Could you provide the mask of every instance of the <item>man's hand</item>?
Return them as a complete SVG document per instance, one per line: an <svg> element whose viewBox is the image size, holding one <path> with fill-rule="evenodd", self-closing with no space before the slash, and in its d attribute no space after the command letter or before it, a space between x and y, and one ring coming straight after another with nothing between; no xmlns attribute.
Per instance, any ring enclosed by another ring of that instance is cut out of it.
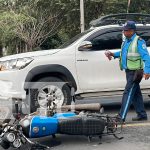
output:
<svg viewBox="0 0 150 150"><path fill-rule="evenodd" d="M150 77L150 74L144 74L145 81L146 79L147 81Z"/></svg>
<svg viewBox="0 0 150 150"><path fill-rule="evenodd" d="M113 53L108 50L105 51L105 55L110 61L114 55L114 53Z"/></svg>

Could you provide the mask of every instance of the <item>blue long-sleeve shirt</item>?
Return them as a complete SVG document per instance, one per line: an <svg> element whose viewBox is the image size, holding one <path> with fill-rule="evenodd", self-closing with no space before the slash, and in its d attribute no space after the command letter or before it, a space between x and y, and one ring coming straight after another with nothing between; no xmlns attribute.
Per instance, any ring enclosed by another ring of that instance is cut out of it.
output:
<svg viewBox="0 0 150 150"><path fill-rule="evenodd" d="M138 42L138 52L140 55L145 65L144 66L144 73L146 74L150 74L150 54L148 52L145 41L143 39L139 39ZM131 43L134 39L136 35L135 33L130 39L126 39L123 45L122 50L122 67L123 69L127 69L127 59L128 49ZM120 56L121 51L116 52L114 54L114 58L119 58Z"/></svg>

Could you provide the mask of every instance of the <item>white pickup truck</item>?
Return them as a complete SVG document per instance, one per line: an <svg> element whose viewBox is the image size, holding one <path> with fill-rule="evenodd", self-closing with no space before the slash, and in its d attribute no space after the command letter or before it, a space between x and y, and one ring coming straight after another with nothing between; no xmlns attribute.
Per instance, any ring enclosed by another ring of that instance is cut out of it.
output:
<svg viewBox="0 0 150 150"><path fill-rule="evenodd" d="M8 56L0 58L1 71L0 72L0 97L4 99L11 98L10 97L14 100L18 99L23 100L30 99L31 107L31 111L34 111L38 106L43 107L47 106L47 103L54 103L58 105L69 104L71 103L71 97L70 93L72 86L75 90L76 98L95 97L106 97L121 96L126 82L125 79L125 73L119 69L118 59L115 59L110 62L105 56L105 49L108 49L114 52L119 50L121 46L122 40L122 25L115 23L117 24L111 25L101 25L97 27L93 27L90 29L78 35L63 45L59 49L49 50L45 50L25 53ZM150 24L137 24L137 33L146 41L149 52L150 50ZM150 80L146 81L143 79L141 86L143 93L147 95L150 94ZM92 48L88 48L90 44L92 44Z"/></svg>

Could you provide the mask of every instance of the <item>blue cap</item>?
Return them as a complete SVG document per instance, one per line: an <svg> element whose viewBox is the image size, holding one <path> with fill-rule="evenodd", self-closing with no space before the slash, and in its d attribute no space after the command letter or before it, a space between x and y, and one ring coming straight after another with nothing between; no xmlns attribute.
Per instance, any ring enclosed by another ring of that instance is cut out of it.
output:
<svg viewBox="0 0 150 150"><path fill-rule="evenodd" d="M125 30L136 30L136 26L134 21L127 21L124 26L123 29L123 30L127 31Z"/></svg>

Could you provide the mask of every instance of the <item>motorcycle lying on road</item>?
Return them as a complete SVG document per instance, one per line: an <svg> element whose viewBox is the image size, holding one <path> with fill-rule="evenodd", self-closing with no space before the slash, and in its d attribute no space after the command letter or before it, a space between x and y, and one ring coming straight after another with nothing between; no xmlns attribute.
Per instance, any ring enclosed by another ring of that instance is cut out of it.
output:
<svg viewBox="0 0 150 150"><path fill-rule="evenodd" d="M115 135L121 133L122 127L117 125L120 124L120 123L117 117L112 117L104 114L100 112L101 107L100 104L84 104L74 105L74 112L71 111L72 106L70 105L63 106L60 108L61 112L56 113L53 107L53 109L47 108L49 109L43 109L45 110L44 115L40 113L44 110L39 108L37 112L21 117L18 111L18 105L17 103L15 104L16 110L15 119L14 121L10 120L10 122L0 124L0 145L5 149L12 147L17 149L21 149L22 146L28 144L29 146L28 150L44 150L49 149L49 147L44 145L42 145L36 142L31 141L32 138L39 138L52 135L53 139L56 135L56 134L79 135L87 136L88 140L91 141L92 137L98 137L101 139L102 136L107 135L112 135L119 139L122 139Z"/></svg>

